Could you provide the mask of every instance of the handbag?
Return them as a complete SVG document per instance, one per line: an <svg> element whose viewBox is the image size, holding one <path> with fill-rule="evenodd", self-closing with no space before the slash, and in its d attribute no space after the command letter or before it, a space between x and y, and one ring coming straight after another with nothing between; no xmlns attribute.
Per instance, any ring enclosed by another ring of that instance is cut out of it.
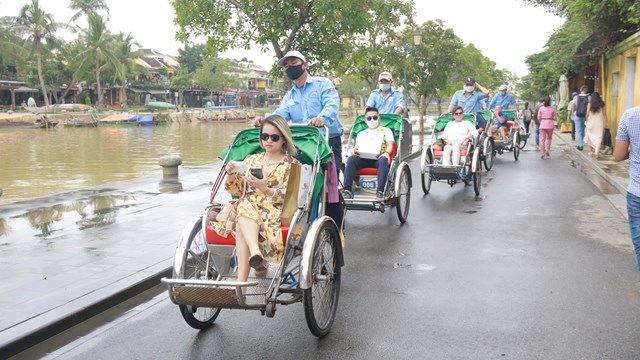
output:
<svg viewBox="0 0 640 360"><path fill-rule="evenodd" d="M301 164L296 162L296 163L291 164L283 205L281 216L281 225L286 226L290 225L293 217L298 208L298 195L300 183L301 171Z"/></svg>

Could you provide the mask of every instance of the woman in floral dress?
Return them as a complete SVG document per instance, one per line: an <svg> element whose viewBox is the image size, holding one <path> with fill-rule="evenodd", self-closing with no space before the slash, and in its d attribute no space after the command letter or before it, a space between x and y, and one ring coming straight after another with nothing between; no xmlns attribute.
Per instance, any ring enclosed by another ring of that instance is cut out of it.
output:
<svg viewBox="0 0 640 360"><path fill-rule="evenodd" d="M230 194L238 197L228 218L222 222L213 222L212 226L219 235L226 236L233 231L236 239L236 250L238 261L238 281L247 281L250 266L258 273L265 273L268 263L265 259L279 260L283 254L284 248L280 225L280 221L291 165L298 161L293 157L296 152L289 126L283 118L277 115L272 115L263 121L260 128L260 145L266 152L247 156L244 161L250 169L261 168L264 176L261 180L250 173L236 173L233 162L229 162L225 169L227 173L225 187Z"/></svg>

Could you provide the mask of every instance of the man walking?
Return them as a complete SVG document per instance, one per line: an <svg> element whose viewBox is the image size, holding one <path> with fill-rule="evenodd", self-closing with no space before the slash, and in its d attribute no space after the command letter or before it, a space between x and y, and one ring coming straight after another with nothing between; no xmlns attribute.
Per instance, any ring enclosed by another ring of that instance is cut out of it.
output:
<svg viewBox="0 0 640 360"><path fill-rule="evenodd" d="M583 143L585 128L585 122L587 113L587 109L590 99L588 93L589 88L585 85L583 85L580 90L580 94L574 97L575 114L574 119L575 127L576 131L577 149L581 151L583 150Z"/></svg>
<svg viewBox="0 0 640 360"><path fill-rule="evenodd" d="M627 189L627 207L629 224L631 237L634 247L639 271L640 271L640 107L635 107L625 111L619 123L614 152L614 157L616 161L622 161L629 158L629 183Z"/></svg>

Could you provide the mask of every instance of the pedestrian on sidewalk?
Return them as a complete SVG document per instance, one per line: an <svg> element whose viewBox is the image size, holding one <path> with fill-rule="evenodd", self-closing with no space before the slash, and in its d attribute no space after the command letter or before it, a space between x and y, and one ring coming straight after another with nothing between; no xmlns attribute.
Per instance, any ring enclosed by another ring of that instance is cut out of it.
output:
<svg viewBox="0 0 640 360"><path fill-rule="evenodd" d="M629 183L627 189L627 208L631 239L634 245L636 258L638 269L640 272L640 107L635 107L625 111L619 123L614 152L614 157L616 161L621 161L629 159Z"/></svg>
<svg viewBox="0 0 640 360"><path fill-rule="evenodd" d="M555 108L551 104L551 99L549 95L545 95L543 102L543 106L538 110L538 118L540 123L539 127L540 131L540 140L539 138L541 159L544 159L550 155L550 149L553 132L555 128L556 112Z"/></svg>
<svg viewBox="0 0 640 360"><path fill-rule="evenodd" d="M573 92L571 98L571 100L568 105L567 120L571 125L571 137L572 141L576 141L576 135L575 114L576 106L574 98L579 94L577 92Z"/></svg>
<svg viewBox="0 0 640 360"><path fill-rule="evenodd" d="M588 108L588 104L590 100L588 93L588 86L584 85L580 88L581 93L574 97L574 102L576 109L575 113L574 120L576 131L577 149L582 152L583 149L583 141L585 134L585 121L587 114Z"/></svg>
<svg viewBox="0 0 640 360"><path fill-rule="evenodd" d="M525 128L527 134L529 133L530 125L533 118L533 111L529 106L529 102L525 102L524 107L524 108L521 112L520 116L523 120Z"/></svg>
<svg viewBox="0 0 640 360"><path fill-rule="evenodd" d="M535 124L536 129L535 134L536 149L539 149L539 132L540 122L538 116L538 112L541 106L540 105L542 101L538 101L536 104L536 107L534 111L534 115L533 119Z"/></svg>
<svg viewBox="0 0 640 360"><path fill-rule="evenodd" d="M584 143L590 146L589 156L591 156L597 159L599 150L601 145L604 127L604 123L607 119L606 118L605 104L602 100L598 92L594 92L591 96L591 98L587 108L587 115L585 124L587 131L584 139Z"/></svg>

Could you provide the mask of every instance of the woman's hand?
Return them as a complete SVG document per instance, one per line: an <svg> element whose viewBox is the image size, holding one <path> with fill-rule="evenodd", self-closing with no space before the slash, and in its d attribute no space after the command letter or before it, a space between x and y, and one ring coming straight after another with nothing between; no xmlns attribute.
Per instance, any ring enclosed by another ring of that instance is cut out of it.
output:
<svg viewBox="0 0 640 360"><path fill-rule="evenodd" d="M226 166L225 168L226 174L230 176L234 174L235 170L235 165L234 163L230 161Z"/></svg>
<svg viewBox="0 0 640 360"><path fill-rule="evenodd" d="M251 186L257 189L266 194L269 188L267 184L267 180L265 179L261 179L255 178L250 172L246 179L247 183Z"/></svg>

